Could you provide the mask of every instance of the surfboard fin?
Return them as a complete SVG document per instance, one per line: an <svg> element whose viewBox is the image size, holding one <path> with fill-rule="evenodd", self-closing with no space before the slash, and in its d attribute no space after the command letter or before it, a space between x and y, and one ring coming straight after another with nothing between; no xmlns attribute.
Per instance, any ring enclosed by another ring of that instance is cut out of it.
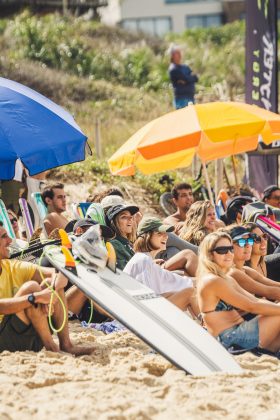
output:
<svg viewBox="0 0 280 420"><path fill-rule="evenodd" d="M72 248L72 244L67 233L64 229L59 229L59 235L61 239L61 245L68 249L70 249Z"/></svg>
<svg viewBox="0 0 280 420"><path fill-rule="evenodd" d="M116 254L115 250L113 246L110 242L106 242L106 248L108 252L108 256L107 265L109 269L115 273L116 273Z"/></svg>
<svg viewBox="0 0 280 420"><path fill-rule="evenodd" d="M77 275L76 263L74 258L69 250L69 249L64 246L62 246L61 249L65 257L65 268L70 271L76 275Z"/></svg>

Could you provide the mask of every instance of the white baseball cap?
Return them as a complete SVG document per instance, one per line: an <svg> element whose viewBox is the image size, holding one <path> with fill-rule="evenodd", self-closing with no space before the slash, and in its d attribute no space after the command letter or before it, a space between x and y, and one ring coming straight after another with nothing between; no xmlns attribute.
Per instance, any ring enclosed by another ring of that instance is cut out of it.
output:
<svg viewBox="0 0 280 420"><path fill-rule="evenodd" d="M111 207L116 205L123 204L125 203L124 199L120 196L116 195L108 195L103 198L100 203L104 210L105 211L106 211Z"/></svg>

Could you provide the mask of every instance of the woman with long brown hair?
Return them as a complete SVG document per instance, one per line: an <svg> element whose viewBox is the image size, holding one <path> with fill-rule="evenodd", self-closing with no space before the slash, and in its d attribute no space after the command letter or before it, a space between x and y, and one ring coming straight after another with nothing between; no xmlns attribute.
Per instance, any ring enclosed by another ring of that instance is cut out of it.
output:
<svg viewBox="0 0 280 420"><path fill-rule="evenodd" d="M213 206L209 200L203 201L198 201L192 204L190 208L187 213L185 222L179 236L183 239L195 245L199 245L204 238L207 234L216 230L217 228L217 222L216 217L215 210Z"/></svg>
<svg viewBox="0 0 280 420"><path fill-rule="evenodd" d="M190 308L192 315L197 316L199 312L195 292L193 285L193 279L187 276L182 276L166 269L156 263L155 259L158 252L165 249L168 237L167 233L173 231L174 227L163 223L160 219L153 217L146 217L139 223L137 233L137 238L134 244L135 255L130 260L124 269L124 271L140 282L151 288L155 293L160 294L169 300L181 309L186 310Z"/></svg>
<svg viewBox="0 0 280 420"><path fill-rule="evenodd" d="M139 212L139 207L133 205L119 204L111 207L108 211L106 215L110 226L114 231L116 235L115 239L111 240L111 242L115 250L117 259L117 267L122 270L123 270L128 261L132 258L134 254L133 247L133 242L135 238L135 234L136 228L135 224L134 215Z"/></svg>

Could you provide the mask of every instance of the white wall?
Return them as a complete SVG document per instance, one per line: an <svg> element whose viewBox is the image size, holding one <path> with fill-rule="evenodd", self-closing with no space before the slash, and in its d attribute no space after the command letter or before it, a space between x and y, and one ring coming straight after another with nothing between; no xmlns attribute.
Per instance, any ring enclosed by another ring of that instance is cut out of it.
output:
<svg viewBox="0 0 280 420"><path fill-rule="evenodd" d="M120 15L122 20L132 18L157 17L171 17L172 21L172 31L177 32L183 32L186 28L186 15L199 15L218 14L222 13L222 6L221 1L217 0L209 1L196 1L188 3L166 4L164 0L120 0Z"/></svg>
<svg viewBox="0 0 280 420"><path fill-rule="evenodd" d="M119 0L109 0L109 3L107 7L100 8L99 11L101 18L101 22L107 25L116 25L121 19L121 11L119 3Z"/></svg>

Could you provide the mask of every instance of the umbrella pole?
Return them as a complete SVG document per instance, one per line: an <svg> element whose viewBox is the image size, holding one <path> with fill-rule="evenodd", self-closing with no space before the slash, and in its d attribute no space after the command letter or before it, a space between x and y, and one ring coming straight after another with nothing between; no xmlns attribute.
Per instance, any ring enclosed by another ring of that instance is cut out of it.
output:
<svg viewBox="0 0 280 420"><path fill-rule="evenodd" d="M231 186L229 180L227 172L225 165L224 164L223 170L223 174L225 178L226 182L227 185L229 190L231 190Z"/></svg>
<svg viewBox="0 0 280 420"><path fill-rule="evenodd" d="M217 159L215 162L215 190L216 198L223 187L223 160L221 159Z"/></svg>
<svg viewBox="0 0 280 420"><path fill-rule="evenodd" d="M235 159L234 156L231 156L232 163L234 175L235 182L236 188L237 193L240 194L240 188L238 183L237 172L235 163Z"/></svg>
<svg viewBox="0 0 280 420"><path fill-rule="evenodd" d="M203 170L205 179L206 180L206 184L209 196L211 204L214 206L215 206L214 200L210 183L208 174L206 165L204 161L202 161Z"/></svg>

